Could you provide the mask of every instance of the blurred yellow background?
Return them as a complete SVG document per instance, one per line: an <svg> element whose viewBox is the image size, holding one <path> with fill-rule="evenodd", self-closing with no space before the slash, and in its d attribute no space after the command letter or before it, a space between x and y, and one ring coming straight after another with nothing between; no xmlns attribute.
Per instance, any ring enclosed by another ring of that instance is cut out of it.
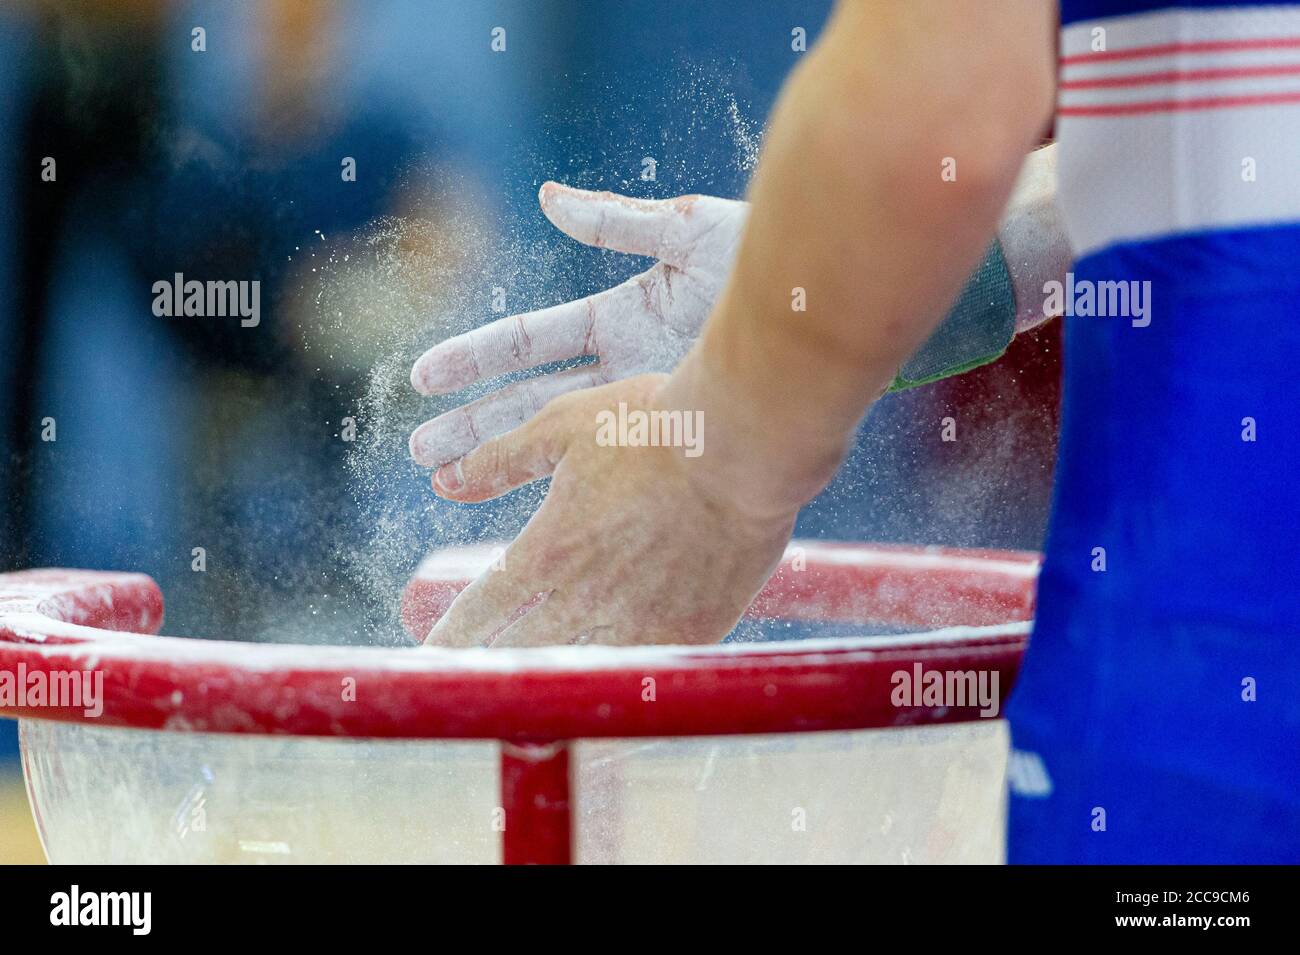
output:
<svg viewBox="0 0 1300 955"><path fill-rule="evenodd" d="M45 864L45 858L38 839L29 806L21 773L17 771L4 771L10 768L0 763L0 864Z"/></svg>

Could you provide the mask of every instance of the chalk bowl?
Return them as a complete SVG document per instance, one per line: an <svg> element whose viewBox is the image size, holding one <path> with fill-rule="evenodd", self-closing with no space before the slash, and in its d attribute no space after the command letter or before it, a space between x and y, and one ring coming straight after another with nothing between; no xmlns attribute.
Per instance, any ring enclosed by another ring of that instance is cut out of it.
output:
<svg viewBox="0 0 1300 955"><path fill-rule="evenodd" d="M1000 862L1008 733L997 714L1015 676L1032 617L1038 555L1010 552L796 542L749 612L751 632L788 638L692 647L461 650L252 644L159 636L163 598L151 579L137 574L42 569L0 575L0 674L23 693L0 698L0 712L19 719L22 761L32 808L47 856L55 863L709 863ZM467 581L490 564L497 550L483 546L437 551L426 559L404 593L402 620L413 634L423 634ZM920 684L929 673L958 675L944 685L991 688L994 700L923 694ZM69 695L98 683L98 706Z"/></svg>

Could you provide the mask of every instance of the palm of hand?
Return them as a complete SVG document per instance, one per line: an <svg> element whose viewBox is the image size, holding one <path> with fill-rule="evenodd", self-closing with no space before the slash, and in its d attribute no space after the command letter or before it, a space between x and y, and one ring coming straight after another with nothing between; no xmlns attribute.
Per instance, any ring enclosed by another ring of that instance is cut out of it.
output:
<svg viewBox="0 0 1300 955"><path fill-rule="evenodd" d="M555 397L577 389L594 387L641 373L670 371L689 349L719 295L733 263L748 210L746 203L704 196L687 196L669 200L637 200L609 193L590 193L548 183L539 196L545 213L561 230L587 244L660 259L652 268L615 287L580 300L500 320L441 343L424 354L412 368L412 384L424 394L444 394L502 374L583 355L595 355L598 362L513 383L423 424L411 436L412 456L431 468L459 458L488 440L527 422Z"/></svg>

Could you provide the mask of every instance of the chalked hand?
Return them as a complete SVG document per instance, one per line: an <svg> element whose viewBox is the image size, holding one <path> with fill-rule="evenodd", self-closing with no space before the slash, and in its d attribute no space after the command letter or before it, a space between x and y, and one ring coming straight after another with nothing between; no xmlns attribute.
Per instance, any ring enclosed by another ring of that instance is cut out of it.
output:
<svg viewBox="0 0 1300 955"><path fill-rule="evenodd" d="M442 498L467 504L489 500L536 479L553 478L545 501L499 560L461 593L425 639L429 645L457 647L523 647L550 644L649 644L718 642L729 632L774 570L790 537L798 507L757 511L717 490L727 477L725 438L715 452L701 428L685 426L695 412L668 395L665 375L649 374L561 396L523 425L436 470L432 485Z"/></svg>
<svg viewBox="0 0 1300 955"><path fill-rule="evenodd" d="M597 356L597 362L512 383L422 424L410 437L411 456L423 466L438 467L463 456L486 441L526 423L554 397L576 389L594 387L642 373L670 371L692 345L721 290L732 266L748 211L745 202L693 195L664 200L636 199L607 192L591 192L549 182L539 190L540 207L554 226L585 244L658 259L653 267L621 284L582 299L498 320L440 343L423 354L412 367L411 382L424 395L447 394L508 373L581 356Z"/></svg>

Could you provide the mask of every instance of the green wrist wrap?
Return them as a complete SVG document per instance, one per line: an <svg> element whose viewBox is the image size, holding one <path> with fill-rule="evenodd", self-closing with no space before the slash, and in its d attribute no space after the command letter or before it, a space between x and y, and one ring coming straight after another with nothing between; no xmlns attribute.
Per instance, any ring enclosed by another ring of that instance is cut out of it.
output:
<svg viewBox="0 0 1300 955"><path fill-rule="evenodd" d="M889 391L900 391L964 372L997 359L1004 353L1014 335L1016 307L1010 275L1000 244L995 240L988 253L963 290L956 304L932 335L901 368Z"/></svg>

